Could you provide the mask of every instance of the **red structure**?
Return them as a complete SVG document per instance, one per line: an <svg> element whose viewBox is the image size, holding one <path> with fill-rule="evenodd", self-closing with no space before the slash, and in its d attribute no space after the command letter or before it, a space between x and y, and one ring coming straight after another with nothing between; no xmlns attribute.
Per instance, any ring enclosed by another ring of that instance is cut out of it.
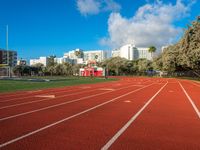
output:
<svg viewBox="0 0 200 150"><path fill-rule="evenodd" d="M104 69L100 67L98 67L96 66L96 62L94 61L90 61L89 63L88 61L88 66L84 68L80 68L80 76L93 76L97 77L104 76Z"/></svg>
<svg viewBox="0 0 200 150"><path fill-rule="evenodd" d="M98 76L103 76L104 75L104 71L103 68L99 67L84 67L86 68L81 68L80 71L80 76L93 76L97 77Z"/></svg>

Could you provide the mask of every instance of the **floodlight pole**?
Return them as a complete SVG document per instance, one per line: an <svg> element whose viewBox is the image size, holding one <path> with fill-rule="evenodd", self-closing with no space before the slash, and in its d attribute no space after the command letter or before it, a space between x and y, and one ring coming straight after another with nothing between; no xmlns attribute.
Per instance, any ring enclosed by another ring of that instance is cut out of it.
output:
<svg viewBox="0 0 200 150"><path fill-rule="evenodd" d="M10 70L11 72L10 68L9 57L8 42L8 25L6 25L6 45L7 55L7 59L8 71L8 75L10 78Z"/></svg>

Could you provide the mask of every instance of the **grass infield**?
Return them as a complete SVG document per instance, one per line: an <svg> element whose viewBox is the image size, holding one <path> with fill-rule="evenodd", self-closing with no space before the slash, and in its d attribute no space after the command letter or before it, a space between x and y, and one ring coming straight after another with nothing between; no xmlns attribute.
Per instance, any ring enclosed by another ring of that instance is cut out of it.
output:
<svg viewBox="0 0 200 150"><path fill-rule="evenodd" d="M29 78L25 78L18 80L3 80L5 79L0 80L0 93L6 92L10 92L24 90L34 90L48 88L52 88L68 86L83 84L92 84L101 82L105 82L117 80L117 79L112 78L108 79L100 78L78 77L44 77L41 79L46 79L50 81L43 81L31 80L33 79L32 77L30 81ZM37 78L40 79L42 78Z"/></svg>

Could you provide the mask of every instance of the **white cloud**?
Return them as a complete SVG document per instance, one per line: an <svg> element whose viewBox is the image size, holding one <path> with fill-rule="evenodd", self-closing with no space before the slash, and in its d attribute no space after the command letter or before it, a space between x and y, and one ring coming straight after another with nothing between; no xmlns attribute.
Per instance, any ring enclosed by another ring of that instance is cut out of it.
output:
<svg viewBox="0 0 200 150"><path fill-rule="evenodd" d="M78 10L79 10L81 14L85 15L92 14L97 14L101 11L100 10L101 3L97 1L93 0L77 0L77 4Z"/></svg>
<svg viewBox="0 0 200 150"><path fill-rule="evenodd" d="M158 47L174 42L177 37L182 31L182 29L173 25L175 21L187 16L190 9L191 3L187 5L183 4L182 0L177 0L176 4L172 5L171 3L167 4L163 4L160 0L153 4L147 4L139 8L133 17L129 18L125 18L120 15L122 14L116 13L111 13L111 14L108 20L108 30L109 36L101 39L100 42L103 45L108 45L114 48L116 48L125 44L132 43L138 46L143 46L147 47L151 45L154 45Z"/></svg>
<svg viewBox="0 0 200 150"><path fill-rule="evenodd" d="M101 12L109 11L116 12L120 10L121 8L121 6L113 0L77 0L77 8L81 14L85 16L89 15L93 15L97 14Z"/></svg>

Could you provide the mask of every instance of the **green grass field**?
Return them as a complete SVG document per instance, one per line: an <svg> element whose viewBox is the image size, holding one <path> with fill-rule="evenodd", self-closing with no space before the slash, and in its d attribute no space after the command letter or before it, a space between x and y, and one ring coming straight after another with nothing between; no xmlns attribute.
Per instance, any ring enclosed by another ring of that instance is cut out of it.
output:
<svg viewBox="0 0 200 150"><path fill-rule="evenodd" d="M22 90L34 90L38 89L51 88L69 86L83 84L91 84L95 83L113 81L117 79L113 79L95 78L87 78L83 77L77 78L79 77L49 77L44 79L48 79L52 80L48 82L44 82L28 81L27 78L24 78L24 79L20 81L16 80L0 80L0 93L7 92L17 91ZM41 79L40 77L39 79Z"/></svg>

